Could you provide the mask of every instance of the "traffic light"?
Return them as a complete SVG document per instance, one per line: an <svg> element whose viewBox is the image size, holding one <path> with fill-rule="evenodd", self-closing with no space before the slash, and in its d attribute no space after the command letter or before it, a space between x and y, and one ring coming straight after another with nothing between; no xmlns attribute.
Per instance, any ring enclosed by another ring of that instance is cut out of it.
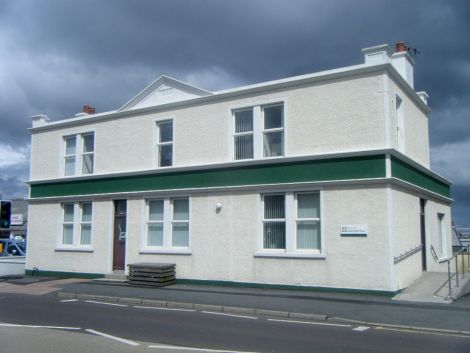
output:
<svg viewBox="0 0 470 353"><path fill-rule="evenodd" d="M11 220L11 201L0 201L0 228L10 228Z"/></svg>

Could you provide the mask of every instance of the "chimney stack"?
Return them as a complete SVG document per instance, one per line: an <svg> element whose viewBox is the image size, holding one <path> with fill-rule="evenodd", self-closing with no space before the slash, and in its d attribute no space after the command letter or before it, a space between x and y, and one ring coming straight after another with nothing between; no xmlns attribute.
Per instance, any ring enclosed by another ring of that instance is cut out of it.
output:
<svg viewBox="0 0 470 353"><path fill-rule="evenodd" d="M408 46L402 41L396 43L395 47L396 51L391 57L391 62L393 66L398 72L413 89L414 87L414 64L415 64L413 59L408 52Z"/></svg>
<svg viewBox="0 0 470 353"><path fill-rule="evenodd" d="M84 105L83 108L83 113L90 114L95 114L95 107L90 106L88 105Z"/></svg>
<svg viewBox="0 0 470 353"><path fill-rule="evenodd" d="M397 42L396 45L396 50L397 54L399 52L407 51L408 48L407 47L405 43L406 42Z"/></svg>

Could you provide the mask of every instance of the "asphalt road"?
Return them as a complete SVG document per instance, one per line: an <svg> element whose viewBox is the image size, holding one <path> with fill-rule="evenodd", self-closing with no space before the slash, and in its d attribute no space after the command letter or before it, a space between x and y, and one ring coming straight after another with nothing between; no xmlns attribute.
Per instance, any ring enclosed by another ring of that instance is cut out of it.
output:
<svg viewBox="0 0 470 353"><path fill-rule="evenodd" d="M364 353L369 352L380 353L385 352L402 353L437 352L470 352L470 337L443 333L415 332L374 327L360 327L354 325L319 322L300 322L296 320L264 318L251 315L231 315L216 313L145 307L134 305L115 304L75 300L61 300L52 295L42 296L33 296L3 293L0 297L0 323L0 348L0 352L50 353L57 352L173 352L195 352L197 348L203 351L276 352ZM59 326L66 329L48 329L40 327L10 326L12 325ZM175 346L190 347L179 350ZM173 347L162 348L162 344Z"/></svg>

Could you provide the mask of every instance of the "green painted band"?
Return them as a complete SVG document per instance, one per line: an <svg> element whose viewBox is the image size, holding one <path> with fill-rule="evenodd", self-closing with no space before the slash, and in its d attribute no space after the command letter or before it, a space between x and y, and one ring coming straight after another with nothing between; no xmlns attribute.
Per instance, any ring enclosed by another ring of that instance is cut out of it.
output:
<svg viewBox="0 0 470 353"><path fill-rule="evenodd" d="M47 277L70 278L79 278L90 279L101 278L105 276L104 274L92 273L70 272L58 271L54 271L34 270L26 269L25 271L25 275L30 276L42 276Z"/></svg>
<svg viewBox="0 0 470 353"><path fill-rule="evenodd" d="M282 184L289 183L382 178L386 176L384 155L365 156L279 163L189 171L170 172L146 175L138 175L122 177L110 177L97 179L79 180L32 184L30 191L30 198L73 196L113 193L156 191L196 188L242 186L250 185Z"/></svg>
<svg viewBox="0 0 470 353"><path fill-rule="evenodd" d="M373 295L377 295L391 297L397 294L399 291L368 290L366 289L342 288L332 287L310 286L287 285L277 284L252 283L250 282L238 282L215 280L184 279L177 279L175 284L183 284L206 285L248 288L274 289L281 290L313 291L322 292L345 293L358 294Z"/></svg>
<svg viewBox="0 0 470 353"><path fill-rule="evenodd" d="M392 176L427 190L438 194L445 197L450 198L450 186L438 180L432 176L413 167L401 160L397 158L392 156L391 160L392 172Z"/></svg>

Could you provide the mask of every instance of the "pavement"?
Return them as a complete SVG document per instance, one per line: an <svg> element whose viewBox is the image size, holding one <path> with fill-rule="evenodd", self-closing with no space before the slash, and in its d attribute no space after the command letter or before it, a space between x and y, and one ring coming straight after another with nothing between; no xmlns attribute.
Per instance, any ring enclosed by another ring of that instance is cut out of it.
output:
<svg viewBox="0 0 470 353"><path fill-rule="evenodd" d="M369 325L382 326L386 325L410 329L424 329L470 334L470 296L464 296L450 304L423 303L393 300L385 296L290 290L282 290L177 284L167 287L153 288L132 286L125 283L104 283L82 280L63 280L56 285L53 281L46 283L49 289L54 288L56 295L62 298L75 298L156 306L188 308L199 310L221 311L244 314L254 314L315 320L346 321Z"/></svg>

